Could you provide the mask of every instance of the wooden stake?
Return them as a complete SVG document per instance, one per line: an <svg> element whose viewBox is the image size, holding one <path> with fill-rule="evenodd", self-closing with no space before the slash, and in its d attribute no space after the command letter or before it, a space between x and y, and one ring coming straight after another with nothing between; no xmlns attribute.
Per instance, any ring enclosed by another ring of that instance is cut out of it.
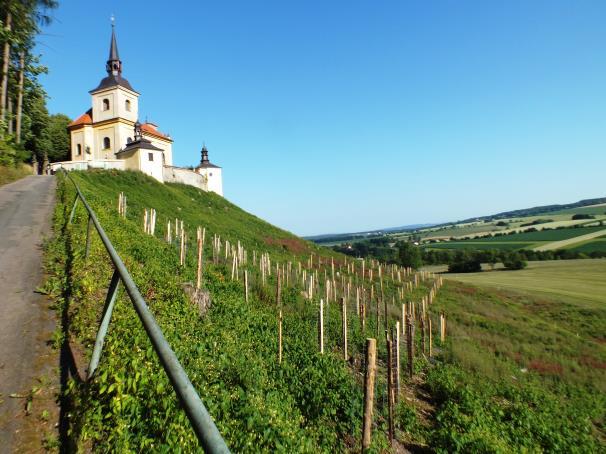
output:
<svg viewBox="0 0 606 454"><path fill-rule="evenodd" d="M396 331L395 338L395 354L396 360L395 358L396 376L396 391L395 395L396 397L396 401L400 400L399 399L400 389L400 340L401 334L400 325L400 321L397 321L395 331Z"/></svg>
<svg viewBox="0 0 606 454"><path fill-rule="evenodd" d="M365 377L364 400L363 432L362 441L362 453L366 452L370 447L371 443L372 423L373 418L374 402L375 375L376 371L376 339L368 338L366 340L366 370Z"/></svg>
<svg viewBox="0 0 606 454"><path fill-rule="evenodd" d="M323 299L320 299L319 323L318 325L319 329L318 333L320 354L324 354L324 303Z"/></svg>
<svg viewBox="0 0 606 454"><path fill-rule="evenodd" d="M278 361L280 365L282 361L282 311L280 308L279 313L279 317L278 336L278 340L279 344L278 349Z"/></svg>
<svg viewBox="0 0 606 454"><path fill-rule="evenodd" d="M245 300L247 304L248 302L249 297L248 294L248 273L246 269L244 271L244 277L245 295Z"/></svg>
<svg viewBox="0 0 606 454"><path fill-rule="evenodd" d="M205 228L202 233L201 237L202 238L198 237L198 247L197 262L198 260L197 267L197 289L201 288L202 269L203 249L205 237Z"/></svg>
<svg viewBox="0 0 606 454"><path fill-rule="evenodd" d="M433 353L432 348L432 325L431 318L428 317L427 323L428 325L428 333L429 353L429 357L431 358Z"/></svg>
<svg viewBox="0 0 606 454"><path fill-rule="evenodd" d="M411 316L407 316L407 339L408 368L408 372L409 378L413 378L413 371L414 349L414 345L413 341L414 333L414 327Z"/></svg>
<svg viewBox="0 0 606 454"><path fill-rule="evenodd" d="M343 346L343 350L344 360L347 361L348 359L348 342L347 336L348 332L347 325L347 313L346 300L342 296L341 300L342 312L342 324Z"/></svg>
<svg viewBox="0 0 606 454"><path fill-rule="evenodd" d="M392 340L388 337L386 342L387 344L387 381L388 403L388 413L389 435L389 439L392 444L394 440L394 412L393 385L393 361Z"/></svg>
<svg viewBox="0 0 606 454"><path fill-rule="evenodd" d="M184 266L185 262L185 236L184 232L181 232L180 243L180 265L183 266Z"/></svg>
<svg viewBox="0 0 606 454"><path fill-rule="evenodd" d="M426 354L425 332L425 321L423 317L422 316L420 320L421 340L421 350L422 354Z"/></svg>

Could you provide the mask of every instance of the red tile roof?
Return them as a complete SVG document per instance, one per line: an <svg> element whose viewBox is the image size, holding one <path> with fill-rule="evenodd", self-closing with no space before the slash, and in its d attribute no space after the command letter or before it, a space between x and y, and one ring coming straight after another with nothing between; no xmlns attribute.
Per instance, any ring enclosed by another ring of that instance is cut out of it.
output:
<svg viewBox="0 0 606 454"><path fill-rule="evenodd" d="M92 109L89 109L83 114L68 125L68 128L85 125L92 125L93 122L92 117Z"/></svg>
<svg viewBox="0 0 606 454"><path fill-rule="evenodd" d="M142 131L153 136L167 140L172 140L169 136L157 130L157 128L154 124L150 123L143 123L141 126Z"/></svg>

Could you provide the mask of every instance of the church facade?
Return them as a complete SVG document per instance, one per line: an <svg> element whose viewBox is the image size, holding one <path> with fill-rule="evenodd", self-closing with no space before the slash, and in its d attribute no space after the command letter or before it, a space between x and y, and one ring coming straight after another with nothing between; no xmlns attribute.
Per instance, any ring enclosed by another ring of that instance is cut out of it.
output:
<svg viewBox="0 0 606 454"><path fill-rule="evenodd" d="M222 169L208 161L208 151L204 145L201 154L201 160L198 166L192 169L173 166L173 141L170 135L161 132L156 124L149 122L139 123L138 99L140 95L122 75L122 62L119 56L115 31L113 23L109 55L106 65L107 76L90 92L92 106L86 112L69 124L71 161L51 164L52 171L61 168L65 170L95 168L109 168L141 171L162 182L178 182L194 186L223 195L222 184Z"/></svg>

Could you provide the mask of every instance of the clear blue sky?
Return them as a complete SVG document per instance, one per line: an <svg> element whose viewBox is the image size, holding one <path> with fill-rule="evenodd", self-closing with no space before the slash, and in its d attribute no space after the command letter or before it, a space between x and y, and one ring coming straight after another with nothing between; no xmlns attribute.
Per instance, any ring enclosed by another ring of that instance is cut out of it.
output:
<svg viewBox="0 0 606 454"><path fill-rule="evenodd" d="M42 80L51 98L48 109L77 117L91 105L88 93L104 75L110 37L110 15L114 13L123 74L141 94L139 113L173 136L176 165L197 164L202 143L207 142L211 160L224 168L224 187L226 198L264 219L298 234L347 232L418 223L441 222L536 205L569 202L606 195L606 2L600 1L336 1L103 1L62 0L53 25L45 30L39 49L51 73Z"/></svg>

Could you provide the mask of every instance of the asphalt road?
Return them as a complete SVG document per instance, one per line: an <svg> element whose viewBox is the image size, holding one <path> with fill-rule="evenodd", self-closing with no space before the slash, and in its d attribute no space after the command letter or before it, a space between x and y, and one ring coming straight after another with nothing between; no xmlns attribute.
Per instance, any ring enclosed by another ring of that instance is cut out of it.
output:
<svg viewBox="0 0 606 454"><path fill-rule="evenodd" d="M20 441L19 437L23 423L26 398L10 398L11 394L25 395L31 390L43 368L47 367L49 351L48 341L55 325L53 312L49 308L49 301L34 291L43 281L41 242L50 234L51 217L55 199L55 178L51 176L29 176L0 188L0 452L12 452Z"/></svg>

